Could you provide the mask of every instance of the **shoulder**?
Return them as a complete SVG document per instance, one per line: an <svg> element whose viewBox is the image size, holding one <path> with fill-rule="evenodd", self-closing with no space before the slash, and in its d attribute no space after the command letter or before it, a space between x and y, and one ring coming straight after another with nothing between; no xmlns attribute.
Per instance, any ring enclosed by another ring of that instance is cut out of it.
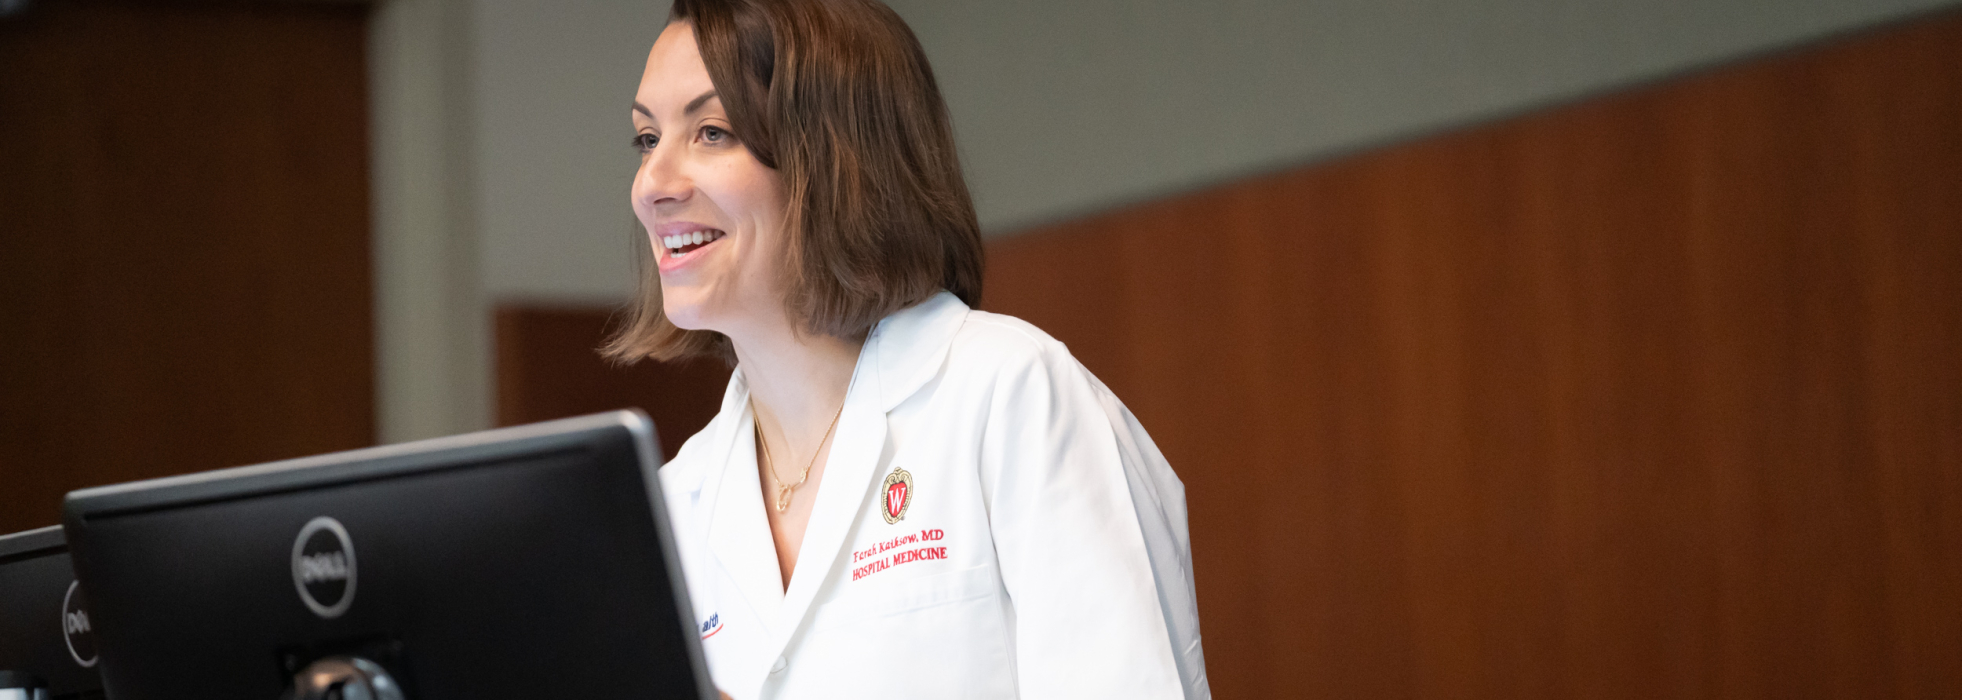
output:
<svg viewBox="0 0 1962 700"><path fill-rule="evenodd" d="M997 372L1075 364L1065 345L1034 325L1016 317L976 310L969 312L953 340L948 359L950 370L992 370Z"/></svg>
<svg viewBox="0 0 1962 700"><path fill-rule="evenodd" d="M994 409L1018 413L1034 402L1040 404L1075 403L1074 399L1093 397L1099 384L1061 342L1032 324L1015 317L972 310L956 334L946 359L945 376L964 391L993 396Z"/></svg>

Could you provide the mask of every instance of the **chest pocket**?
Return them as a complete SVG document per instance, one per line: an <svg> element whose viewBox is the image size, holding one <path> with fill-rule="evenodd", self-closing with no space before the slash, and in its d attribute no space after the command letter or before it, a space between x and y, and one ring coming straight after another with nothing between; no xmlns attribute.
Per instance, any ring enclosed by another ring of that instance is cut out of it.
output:
<svg viewBox="0 0 1962 700"><path fill-rule="evenodd" d="M782 697L830 697L846 686L854 697L996 700L1016 698L1013 650L1002 590L993 566L984 566L880 582L878 587L839 586L841 594L819 606L796 649Z"/></svg>
<svg viewBox="0 0 1962 700"><path fill-rule="evenodd" d="M961 570L909 578L847 582L839 586L839 595L823 604L812 619L812 629L817 629L868 622L943 605L987 597L1000 591L1000 584L992 567L983 565Z"/></svg>

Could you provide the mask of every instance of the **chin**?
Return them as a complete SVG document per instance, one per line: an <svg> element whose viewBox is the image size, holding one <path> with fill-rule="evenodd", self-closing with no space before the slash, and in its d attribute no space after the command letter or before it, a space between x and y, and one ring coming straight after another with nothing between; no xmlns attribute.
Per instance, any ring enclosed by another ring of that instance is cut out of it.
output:
<svg viewBox="0 0 1962 700"><path fill-rule="evenodd" d="M684 298L689 295L669 293L664 289L663 296L663 313L671 324L683 330L707 330L701 304L691 303Z"/></svg>

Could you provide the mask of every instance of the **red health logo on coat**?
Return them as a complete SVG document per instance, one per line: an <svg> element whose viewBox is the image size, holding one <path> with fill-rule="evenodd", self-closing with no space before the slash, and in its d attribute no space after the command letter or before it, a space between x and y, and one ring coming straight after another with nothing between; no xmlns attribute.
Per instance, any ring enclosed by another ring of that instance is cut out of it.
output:
<svg viewBox="0 0 1962 700"><path fill-rule="evenodd" d="M896 468L884 479L882 516L888 524L897 523L904 518L913 496L913 487L911 474L904 469Z"/></svg>

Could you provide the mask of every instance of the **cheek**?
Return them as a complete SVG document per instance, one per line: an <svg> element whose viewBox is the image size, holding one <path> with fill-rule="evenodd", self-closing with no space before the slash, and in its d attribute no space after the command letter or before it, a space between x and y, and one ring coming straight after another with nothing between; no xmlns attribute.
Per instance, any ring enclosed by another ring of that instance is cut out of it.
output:
<svg viewBox="0 0 1962 700"><path fill-rule="evenodd" d="M742 200L743 224L756 230L758 242L774 252L784 245L786 235L783 229L785 209L785 198L775 172L756 164L753 172L742 173L739 196Z"/></svg>
<svg viewBox="0 0 1962 700"><path fill-rule="evenodd" d="M777 258L784 243L783 223L785 198L776 173L746 157L745 162L728 163L713 169L713 173L705 173L698 184L727 217L727 222L743 234L743 265L765 265Z"/></svg>
<svg viewBox="0 0 1962 700"><path fill-rule="evenodd" d="M742 162L731 158L731 162L722 162L704 170L697 184L715 200L723 211L746 222L757 219L759 214L771 208L775 198L774 177L759 164Z"/></svg>

